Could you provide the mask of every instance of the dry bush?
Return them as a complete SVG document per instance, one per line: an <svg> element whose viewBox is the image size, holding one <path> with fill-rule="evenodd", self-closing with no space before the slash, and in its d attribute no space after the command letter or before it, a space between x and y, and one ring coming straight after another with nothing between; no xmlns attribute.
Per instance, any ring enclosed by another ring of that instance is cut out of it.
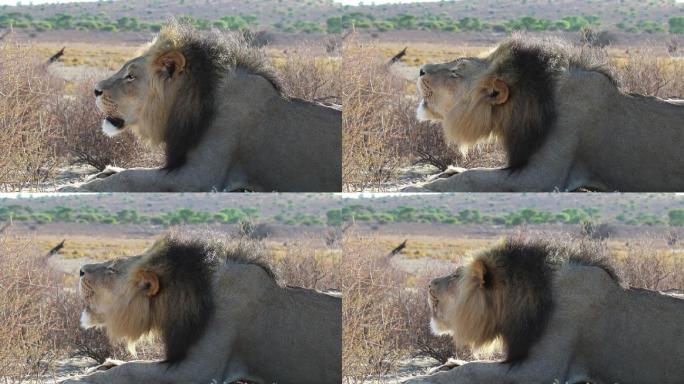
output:
<svg viewBox="0 0 684 384"><path fill-rule="evenodd" d="M415 100L405 97L405 81L390 74L385 59L376 54L374 46L360 43L349 36L343 47L344 63L342 69L342 77L345 81L343 87L342 96L344 109L342 121L343 139L343 157L342 161L343 179L346 190L359 190L382 183L395 178L397 169L405 161L400 154L405 152L406 132L417 124L414 116Z"/></svg>
<svg viewBox="0 0 684 384"><path fill-rule="evenodd" d="M623 65L615 64L622 90L631 93L636 93L659 97L671 97L684 96L684 79L681 74L684 73L684 62L661 54L654 48L639 48L630 52L627 62Z"/></svg>
<svg viewBox="0 0 684 384"><path fill-rule="evenodd" d="M416 277L400 270L392 262L387 250L378 249L373 244L373 239L359 237L354 234L345 236L343 243L343 257L340 264L343 297L343 375L347 383L362 382L373 376L385 375L396 371L398 361L408 355L432 357L443 364L450 357L457 355L461 358L471 357L467 348L457 353L449 337L439 337L432 335L429 327L430 311L424 291L430 278L446 271L432 271L423 276Z"/></svg>
<svg viewBox="0 0 684 384"><path fill-rule="evenodd" d="M89 357L101 363L107 358L131 359L130 355L122 345L111 345L102 329L83 330L79 324L83 304L76 292L75 287L65 286L65 275L48 268L46 257L33 246L31 239L17 236L0 235L0 289L3 293L0 298L0 378L14 382L21 382L29 379L36 380L50 376L53 372L54 364L58 359L75 356ZM161 346L157 343L143 343L138 350L138 358L152 359L161 357Z"/></svg>
<svg viewBox="0 0 684 384"><path fill-rule="evenodd" d="M482 143L470 149L467 153L463 153L454 146L446 143L441 125L424 122L416 124L408 129L405 135L408 139L405 144L409 151L406 155L413 159L414 164L431 164L443 172L451 166L467 168L480 167L498 167L506 165L506 156L500 143Z"/></svg>
<svg viewBox="0 0 684 384"><path fill-rule="evenodd" d="M26 189L44 190L52 187L59 168L72 163L85 163L101 169L108 165L127 167L132 165L147 166L160 163L159 153L148 149L135 141L130 133L125 133L114 139L106 137L100 130L101 116L96 110L92 89L95 79L90 78L70 84L51 75L44 61L34 55L31 47L10 41L0 42L0 141L0 188L7 191L14 191Z"/></svg>
<svg viewBox="0 0 684 384"><path fill-rule="evenodd" d="M406 351L400 349L402 334L406 332L406 325L402 317L403 296L406 274L393 267L382 254L373 249L368 240L359 239L353 242L347 237L343 246L343 257L339 267L342 278L343 304L343 375L348 383L359 381L368 376L386 374Z"/></svg>
<svg viewBox="0 0 684 384"><path fill-rule="evenodd" d="M624 283L632 287L654 290L666 290L671 289L684 290L684 261L681 256L677 256L674 252L660 251L656 251L652 240L639 240L630 243L628 247L628 253L626 257L615 260L616 267Z"/></svg>
<svg viewBox="0 0 684 384"><path fill-rule="evenodd" d="M64 331L60 310L65 298L61 284L60 276L46 268L46 261L32 245L29 239L6 235L0 235L0 315L0 377L15 382L20 382L29 378L45 374L50 368L51 364L63 350L60 341Z"/></svg>
<svg viewBox="0 0 684 384"><path fill-rule="evenodd" d="M339 290L341 284L339 271L338 270L339 258L333 251L323 250L305 242L297 242L295 243L288 243L284 255L276 260L272 261L275 270L279 279L287 285L322 290Z"/></svg>
<svg viewBox="0 0 684 384"><path fill-rule="evenodd" d="M406 134L409 139L407 141L411 148L411 152L417 156L416 164L429 164L437 167L440 171L444 171L450 166L455 165L459 166L459 160L465 158L458 149L447 144L443 136L441 125L437 124L422 123L417 123L409 129L408 128Z"/></svg>
<svg viewBox="0 0 684 384"><path fill-rule="evenodd" d="M74 85L68 95L55 98L53 108L56 123L60 130L63 141L60 146L61 154L74 163L90 165L101 171L108 165L121 167L158 165L159 160L155 157L156 153L140 142L136 140L131 132L127 130L113 138L106 136L101 129L102 114L97 110L93 93L93 85L97 82L97 78L85 78Z"/></svg>
<svg viewBox="0 0 684 384"><path fill-rule="evenodd" d="M54 116L48 107L53 97L60 92L61 82L47 74L45 65L31 54L30 47L20 45L10 40L0 41L0 128L0 188L8 191L19 190L43 182L52 177L57 163L53 142L59 137L59 130Z"/></svg>
<svg viewBox="0 0 684 384"><path fill-rule="evenodd" d="M284 63L277 67L279 77L285 93L289 96L312 101L318 101L339 104L342 85L342 78L340 74L340 66L341 58L337 56L318 55L314 49L309 47L297 47L288 51Z"/></svg>

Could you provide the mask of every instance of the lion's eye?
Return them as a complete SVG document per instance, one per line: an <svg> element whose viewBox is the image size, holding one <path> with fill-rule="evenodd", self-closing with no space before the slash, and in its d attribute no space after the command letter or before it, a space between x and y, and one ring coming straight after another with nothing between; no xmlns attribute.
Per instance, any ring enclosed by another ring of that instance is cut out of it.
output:
<svg viewBox="0 0 684 384"><path fill-rule="evenodd" d="M117 273L117 270L111 267L108 267L107 269L107 273L113 274Z"/></svg>
<svg viewBox="0 0 684 384"><path fill-rule="evenodd" d="M457 71L453 70L451 72L451 77L454 78L460 78L462 77Z"/></svg>
<svg viewBox="0 0 684 384"><path fill-rule="evenodd" d="M124 78L128 81L132 81L135 80L135 76L131 75L133 74L129 74Z"/></svg>

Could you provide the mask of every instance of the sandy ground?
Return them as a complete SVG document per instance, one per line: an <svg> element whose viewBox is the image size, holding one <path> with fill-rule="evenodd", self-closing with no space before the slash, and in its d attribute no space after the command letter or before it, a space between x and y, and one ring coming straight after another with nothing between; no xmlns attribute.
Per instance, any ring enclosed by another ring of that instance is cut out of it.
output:
<svg viewBox="0 0 684 384"><path fill-rule="evenodd" d="M439 365L438 361L432 358L426 357L422 357L414 358L408 357L399 361L396 365L396 370L385 375L370 377L363 381L364 384L398 384L413 377L427 374L429 370Z"/></svg>
<svg viewBox="0 0 684 384"><path fill-rule="evenodd" d="M377 184L364 190L363 192L400 192L403 188L423 183L440 173L439 169L433 165L425 164L418 164L405 167L399 169L397 178L383 183Z"/></svg>

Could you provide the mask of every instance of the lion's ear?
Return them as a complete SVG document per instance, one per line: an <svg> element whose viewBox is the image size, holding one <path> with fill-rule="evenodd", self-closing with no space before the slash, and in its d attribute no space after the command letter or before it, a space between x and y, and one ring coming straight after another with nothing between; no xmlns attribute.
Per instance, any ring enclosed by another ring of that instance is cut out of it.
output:
<svg viewBox="0 0 684 384"><path fill-rule="evenodd" d="M488 98L491 105L501 105L507 102L509 97L509 89L507 84L503 80L496 78L488 79L485 84L485 89Z"/></svg>
<svg viewBox="0 0 684 384"><path fill-rule="evenodd" d="M157 69L163 72L170 78L177 74L182 73L185 67L186 63L186 59L182 53L176 50L172 50L160 56L155 60L154 64Z"/></svg>
<svg viewBox="0 0 684 384"><path fill-rule="evenodd" d="M474 277L479 283L481 288L485 288L489 286L490 274L487 265L481 260L475 260L471 265L471 270Z"/></svg>
<svg viewBox="0 0 684 384"><path fill-rule="evenodd" d="M159 280L157 274L151 271L139 271L136 275L136 281L137 287L149 297L155 296L159 291L160 287Z"/></svg>

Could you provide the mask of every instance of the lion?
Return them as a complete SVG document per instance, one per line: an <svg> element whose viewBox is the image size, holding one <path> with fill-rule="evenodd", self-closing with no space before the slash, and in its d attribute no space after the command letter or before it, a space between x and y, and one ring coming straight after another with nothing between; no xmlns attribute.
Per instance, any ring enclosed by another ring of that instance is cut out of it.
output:
<svg viewBox="0 0 684 384"><path fill-rule="evenodd" d="M125 341L132 349L138 340L150 335L156 335L164 344L165 358L161 361L139 361L129 362L64 383L114 384L147 383L188 384L231 383L238 380L260 383L286 383L337 384L341 382L341 296L308 289L281 286L255 247L243 241L235 243L187 234L171 233L163 237L141 255L82 266L80 273L80 292L86 304L81 319L82 327L103 327L111 339Z"/></svg>
<svg viewBox="0 0 684 384"><path fill-rule="evenodd" d="M63 191L128 192L250 191L309 192L341 192L341 111L337 108L285 96L276 74L261 50L252 47L241 37L235 34L222 37L217 33L201 34L184 22L172 21L164 26L146 51L140 56L129 61L114 75L97 83L95 90L96 104L105 116L102 128L107 135L114 136L128 128L146 142L164 149L165 165L158 169L135 168L125 170L109 169L79 187L65 187Z"/></svg>
<svg viewBox="0 0 684 384"><path fill-rule="evenodd" d="M469 383L549 384L554 383L662 383L681 383L684 376L684 334L684 300L642 289L624 288L605 257L571 247L554 246L538 240L508 240L479 254L450 275L430 281L428 299L432 312L431 327L434 333L451 335L455 343L479 348L498 342L506 355L502 362L471 362L451 370L409 380L406 384L431 383L447 384Z"/></svg>
<svg viewBox="0 0 684 384"><path fill-rule="evenodd" d="M507 156L507 165L500 169L477 168L432 180L420 186L408 187L406 191L497 192L572 191L584 189L600 191L651 192L684 191L684 128L684 106L680 102L621 92L613 75L596 57L570 49L560 42L530 40L517 37L504 42L485 58L463 57L449 63L424 65L420 68L418 87L422 99L416 113L419 120L441 122L447 142L457 145L465 152L472 146L491 140L500 141Z"/></svg>

